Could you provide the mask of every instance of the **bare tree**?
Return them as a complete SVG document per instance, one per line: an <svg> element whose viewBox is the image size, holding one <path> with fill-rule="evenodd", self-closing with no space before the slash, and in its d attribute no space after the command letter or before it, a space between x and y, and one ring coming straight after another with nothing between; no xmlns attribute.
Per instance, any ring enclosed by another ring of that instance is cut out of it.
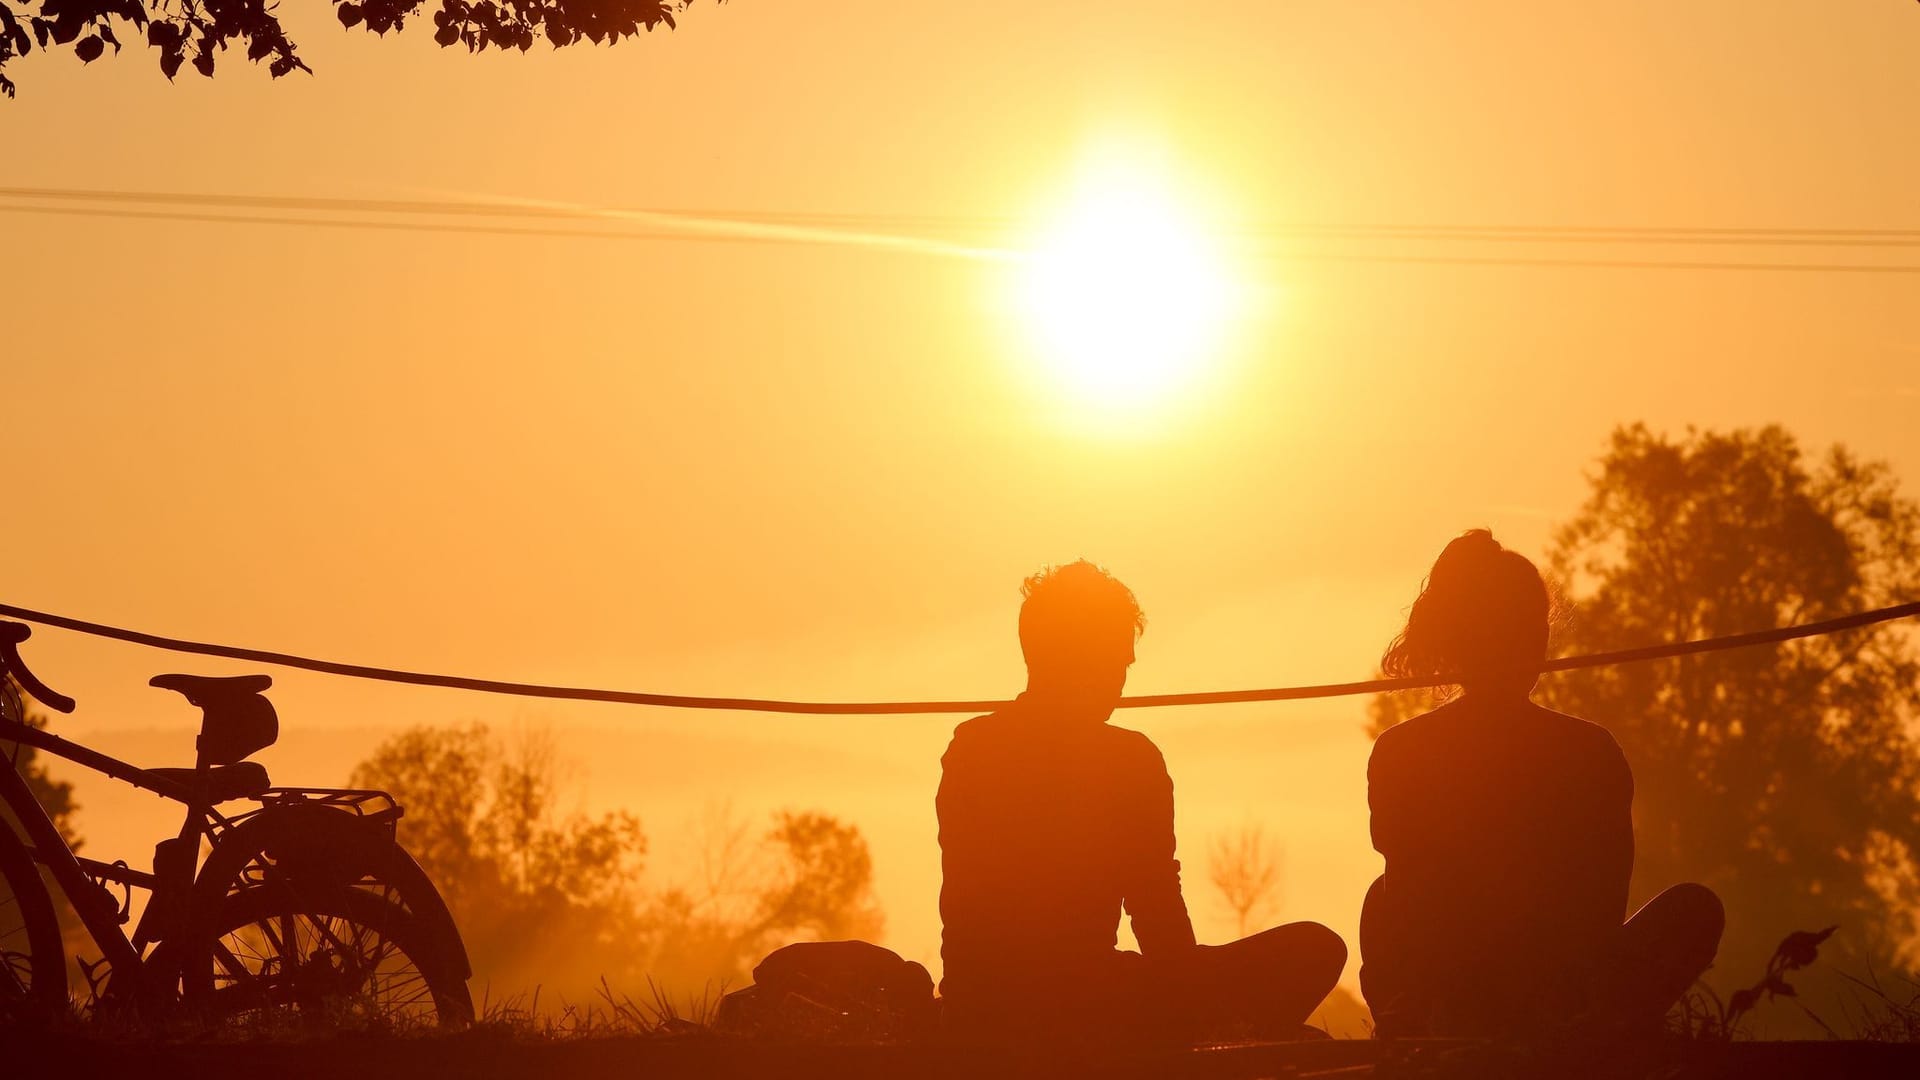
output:
<svg viewBox="0 0 1920 1080"><path fill-rule="evenodd" d="M1273 914L1279 907L1281 879L1281 854L1258 823L1248 821L1232 833L1214 838L1209 857L1209 879L1236 920L1236 936L1245 937L1252 926Z"/></svg>

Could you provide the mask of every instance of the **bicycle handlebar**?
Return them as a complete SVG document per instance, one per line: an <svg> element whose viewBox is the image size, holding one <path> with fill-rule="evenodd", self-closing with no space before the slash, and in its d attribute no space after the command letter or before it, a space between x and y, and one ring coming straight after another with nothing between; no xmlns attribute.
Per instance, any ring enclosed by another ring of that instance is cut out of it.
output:
<svg viewBox="0 0 1920 1080"><path fill-rule="evenodd" d="M18 651L18 644L31 636L31 628L23 623L0 620L0 669L11 673L25 691L42 704L61 713L71 713L75 707L74 699L55 692L40 680L27 668Z"/></svg>

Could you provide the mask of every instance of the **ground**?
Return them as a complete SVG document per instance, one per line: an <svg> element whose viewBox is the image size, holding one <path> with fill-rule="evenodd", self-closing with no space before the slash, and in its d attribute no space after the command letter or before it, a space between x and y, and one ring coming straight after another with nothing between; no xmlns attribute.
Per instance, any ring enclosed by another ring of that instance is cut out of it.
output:
<svg viewBox="0 0 1920 1080"><path fill-rule="evenodd" d="M712 1036L627 1036L542 1040L482 1028L454 1034L405 1037L352 1036L243 1042L210 1041L161 1043L0 1032L7 1074L26 1078L120 1076L143 1080L160 1077L363 1080L596 1080L600 1078L730 1078L789 1077L825 1080L894 1080L914 1077L1005 1080L1009 1076L1179 1077L1201 1080L1306 1077L1475 1078L1495 1076L1760 1080L1843 1077L1865 1079L1920 1076L1920 1045L1858 1042L1673 1042L1647 1047L1503 1048L1444 1042L1399 1043L1359 1040L1217 1047L1174 1054L1110 1057L916 1046L808 1046L725 1039Z"/></svg>

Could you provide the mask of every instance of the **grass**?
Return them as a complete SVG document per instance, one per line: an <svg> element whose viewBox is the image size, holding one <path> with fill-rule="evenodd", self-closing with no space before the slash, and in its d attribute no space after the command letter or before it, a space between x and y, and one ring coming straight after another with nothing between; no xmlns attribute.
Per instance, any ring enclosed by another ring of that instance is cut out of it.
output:
<svg viewBox="0 0 1920 1080"><path fill-rule="evenodd" d="M474 1027L526 1040L543 1041L570 1039L655 1037L703 1032L712 1028L726 987L708 983L699 994L679 1002L660 984L649 978L645 997L638 999L614 989L603 975L596 990L597 1000L576 1004L562 999L555 1008L543 1011L540 1007L541 988L500 1000L492 1000L486 990L476 1005Z"/></svg>
<svg viewBox="0 0 1920 1080"><path fill-rule="evenodd" d="M0 1072L20 1075L249 1076L338 1080L487 1080L596 1080L600 1077L719 1080L766 1078L1016 1080L1031 1076L1251 1080L1255 1077L1379 1077L1403 1080L1480 1080L1485 1077L1591 1077L1595 1080L1703 1080L1730 1076L1766 1080L1843 1076L1870 1079L1920 1076L1920 982L1852 977L1858 996L1841 1025L1857 1038L1802 1042L1750 1041L1743 1025L1757 1004L1776 997L1799 1003L1788 977L1812 962L1824 934L1799 934L1784 940L1759 981L1723 1000L1702 987L1688 997L1665 1036L1631 1043L1612 1042L1576 1030L1499 1044L1460 1040L1327 1040L1293 1043L1227 1043L1188 1050L1128 1051L1043 1046L1017 1050L957 1045L935 1039L913 1044L839 1043L801 1037L742 1036L714 1030L724 987L709 986L680 1000L651 979L640 996L618 991L603 977L589 1001L546 1003L539 989L498 999L483 987L474 1024L461 1031L370 1021L352 1012L320 1017L259 1016L223 1024L154 1023L100 1009L33 1026L0 1027Z"/></svg>

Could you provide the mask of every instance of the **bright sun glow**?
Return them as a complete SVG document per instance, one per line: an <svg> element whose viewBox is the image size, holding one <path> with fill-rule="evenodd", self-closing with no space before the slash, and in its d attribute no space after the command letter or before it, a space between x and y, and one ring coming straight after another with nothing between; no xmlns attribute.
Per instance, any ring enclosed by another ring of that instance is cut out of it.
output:
<svg viewBox="0 0 1920 1080"><path fill-rule="evenodd" d="M1193 380L1218 353L1225 330L1238 305L1238 286L1201 225L1182 214L1179 199L1146 179L1110 171L1076 193L1062 216L1045 229L1025 263L1019 300L1048 362L1077 399L1105 407L1137 408L1158 401Z"/></svg>

